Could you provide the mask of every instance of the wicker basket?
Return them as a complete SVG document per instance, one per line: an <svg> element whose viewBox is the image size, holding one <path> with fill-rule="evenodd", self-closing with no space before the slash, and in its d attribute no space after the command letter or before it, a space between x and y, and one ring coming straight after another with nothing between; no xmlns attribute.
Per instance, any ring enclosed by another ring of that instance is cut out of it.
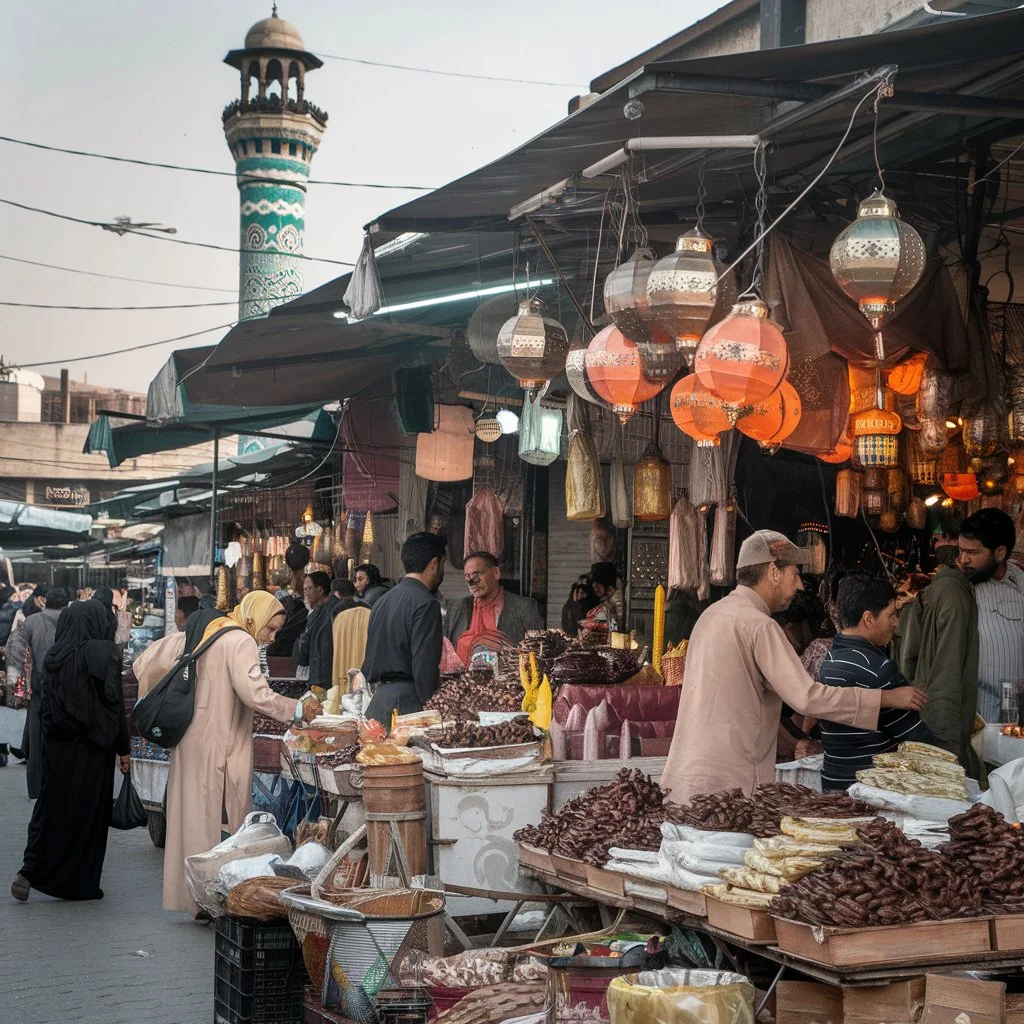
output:
<svg viewBox="0 0 1024 1024"><path fill-rule="evenodd" d="M681 656L669 657L663 657L662 662L662 672L666 686L681 686L683 682L683 678L685 669L686 655Z"/></svg>

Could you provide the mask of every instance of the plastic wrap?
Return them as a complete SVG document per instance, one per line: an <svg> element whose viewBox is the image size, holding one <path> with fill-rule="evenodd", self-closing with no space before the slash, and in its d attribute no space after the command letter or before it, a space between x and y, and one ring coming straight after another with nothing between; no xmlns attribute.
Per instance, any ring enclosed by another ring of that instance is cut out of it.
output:
<svg viewBox="0 0 1024 1024"><path fill-rule="evenodd" d="M670 969L623 976L612 980L607 996L611 1024L754 1024L754 988L746 977L733 973L703 970Z"/></svg>

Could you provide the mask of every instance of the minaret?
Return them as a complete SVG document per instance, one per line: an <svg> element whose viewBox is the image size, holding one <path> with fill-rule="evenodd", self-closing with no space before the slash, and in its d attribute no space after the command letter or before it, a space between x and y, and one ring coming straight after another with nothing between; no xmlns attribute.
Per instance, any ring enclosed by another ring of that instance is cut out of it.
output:
<svg viewBox="0 0 1024 1024"><path fill-rule="evenodd" d="M322 66L322 61L306 50L296 27L278 17L275 3L271 16L254 24L246 35L244 49L229 51L224 62L240 71L241 97L225 107L222 118L227 143L235 159L240 202L240 246L239 321L265 316L275 305L301 294L303 277L302 253L304 237L305 197L311 162L326 128L327 114L305 99L305 74Z"/></svg>

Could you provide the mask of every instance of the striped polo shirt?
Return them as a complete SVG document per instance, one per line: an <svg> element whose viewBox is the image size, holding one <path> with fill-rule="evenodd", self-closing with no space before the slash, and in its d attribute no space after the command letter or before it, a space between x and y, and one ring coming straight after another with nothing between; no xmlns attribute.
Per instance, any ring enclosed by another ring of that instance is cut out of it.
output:
<svg viewBox="0 0 1024 1024"><path fill-rule="evenodd" d="M1001 580L990 579L974 586L978 609L979 653L979 677L978 712L988 723L1002 722L1002 684L1024 682L1024 571L1012 562L1007 562L1005 574Z"/></svg>
<svg viewBox="0 0 1024 1024"><path fill-rule="evenodd" d="M890 750L902 741L934 742L934 736L921 720L917 712L884 707L880 713L877 731L860 729L826 721L819 722L824 752L821 787L826 791L845 790L856 781L856 772L871 767L873 755ZM885 651L860 637L840 633L833 640L831 649L824 657L820 670L821 682L826 685L875 689L889 689L909 685L896 664Z"/></svg>

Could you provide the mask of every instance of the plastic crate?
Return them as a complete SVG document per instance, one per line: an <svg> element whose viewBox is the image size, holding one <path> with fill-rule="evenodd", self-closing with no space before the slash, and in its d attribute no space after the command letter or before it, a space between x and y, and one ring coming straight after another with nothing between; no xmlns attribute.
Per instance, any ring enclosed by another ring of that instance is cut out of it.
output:
<svg viewBox="0 0 1024 1024"><path fill-rule="evenodd" d="M289 924L267 924L249 919L225 916L217 919L215 949L217 955L245 970L284 970L303 966L302 951Z"/></svg>
<svg viewBox="0 0 1024 1024"><path fill-rule="evenodd" d="M225 982L243 995L275 995L288 993L298 985L304 984L306 980L305 967L301 964L281 969L244 968L218 954L215 958L215 978Z"/></svg>
<svg viewBox="0 0 1024 1024"><path fill-rule="evenodd" d="M226 981L215 977L214 1024L302 1024L305 977L301 972L289 972L294 981L289 991L283 993L262 995L247 995L237 990Z"/></svg>

